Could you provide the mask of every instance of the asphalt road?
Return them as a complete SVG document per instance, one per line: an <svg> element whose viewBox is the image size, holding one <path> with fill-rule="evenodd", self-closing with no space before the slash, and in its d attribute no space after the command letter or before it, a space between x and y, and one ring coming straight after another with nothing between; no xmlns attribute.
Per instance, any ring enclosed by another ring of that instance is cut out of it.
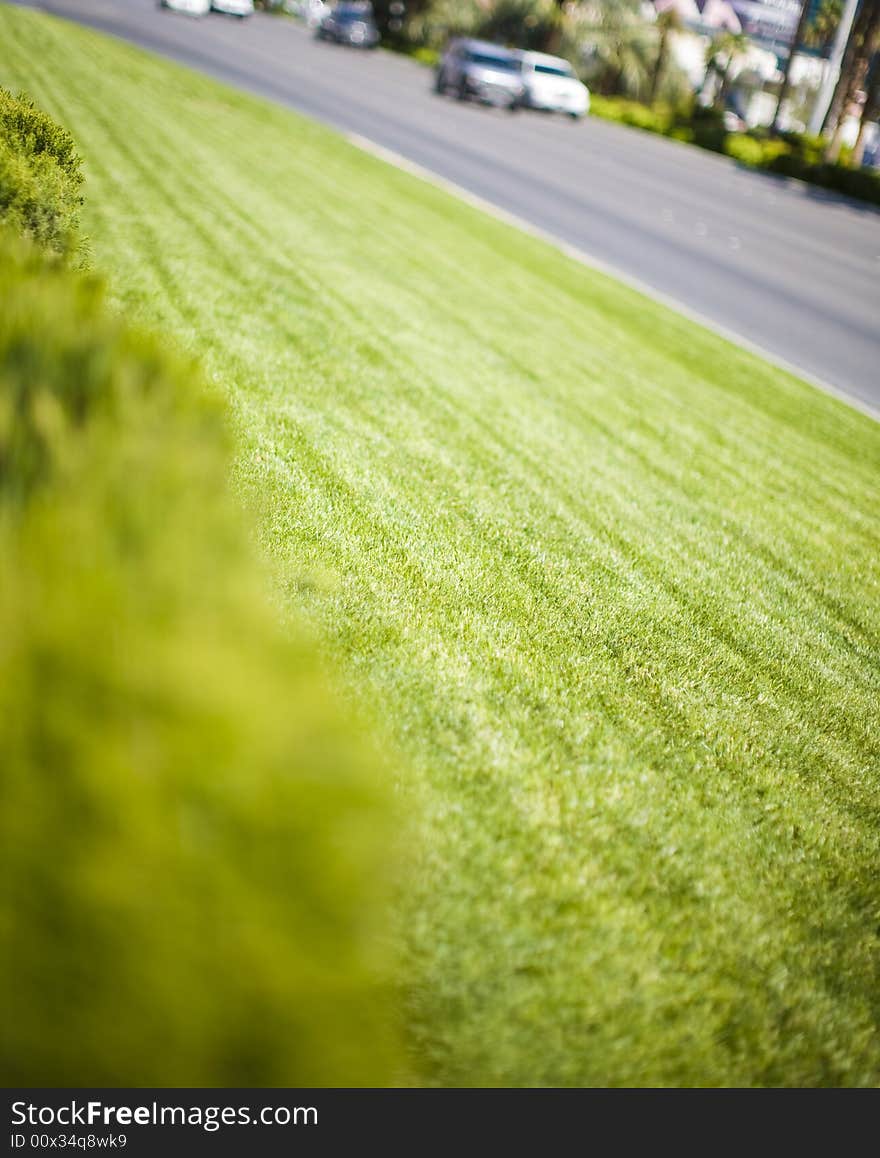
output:
<svg viewBox="0 0 880 1158"><path fill-rule="evenodd" d="M258 13L244 22L217 14L199 20L159 9L155 0L16 0L29 6L86 23L285 105L397 153L582 252L589 259L620 274L871 410L880 414L880 212L805 185L743 170L730 159L590 118L578 123L537 113L491 110L433 94L431 70L385 51L365 52L317 42L299 22Z"/></svg>

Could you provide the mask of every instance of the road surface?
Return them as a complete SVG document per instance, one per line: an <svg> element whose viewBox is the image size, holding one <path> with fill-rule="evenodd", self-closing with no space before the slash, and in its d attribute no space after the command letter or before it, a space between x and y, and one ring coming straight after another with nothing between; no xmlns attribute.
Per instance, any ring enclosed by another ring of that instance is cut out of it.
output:
<svg viewBox="0 0 880 1158"><path fill-rule="evenodd" d="M385 51L365 52L319 42L297 21L261 13L242 21L216 14L199 20L160 9L154 0L16 0L31 7L86 23L292 108L390 150L576 249L590 260L621 275L871 411L880 414L880 212L804 184L744 170L729 159L642 132L589 118L579 123L535 113L492 110L433 94L431 69Z"/></svg>

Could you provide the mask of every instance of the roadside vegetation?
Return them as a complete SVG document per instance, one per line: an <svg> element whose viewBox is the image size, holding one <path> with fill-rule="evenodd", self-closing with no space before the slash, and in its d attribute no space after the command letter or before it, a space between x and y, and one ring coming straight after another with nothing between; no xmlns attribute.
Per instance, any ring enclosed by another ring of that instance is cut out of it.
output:
<svg viewBox="0 0 880 1158"><path fill-rule="evenodd" d="M332 695L305 633L281 629L240 513L229 492L229 438L220 405L192 363L108 312L100 280L71 270L85 259L79 221L83 177L73 138L31 103L0 88L0 862L0 985L5 996L0 1072L4 1086L387 1085L398 1079L388 928L394 828L389 793L349 713Z"/></svg>
<svg viewBox="0 0 880 1158"><path fill-rule="evenodd" d="M691 105L658 104L650 106L624 98L593 96L591 100L591 115L652 132L728 155L747 167L802 180L872 204L880 206L880 170L854 167L848 163L846 149L838 162L830 163L825 160L826 143L822 138L794 132L774 133L764 130L730 132L725 127L723 114L718 110Z"/></svg>
<svg viewBox="0 0 880 1158"><path fill-rule="evenodd" d="M405 22L393 19L394 0L372 0L386 43L410 53L432 66L450 35L476 36L518 48L552 52L566 57L592 93L591 115L652 131L735 157L742 164L816 184L880 206L880 169L861 167L864 128L880 116L880 65L870 66L873 50L880 50L880 2L865 0L852 31L851 45L821 137L794 131L780 132L776 124L748 129L727 127L724 114L731 111L733 97L764 88L788 108L798 100L809 106L813 93L796 94L786 81L767 85L748 68L749 39L743 35L719 30L705 46L706 68L702 84L696 88L677 60L673 45L687 28L673 8L658 13L638 0L584 0L568 4L553 0L409 0ZM841 5L830 0L818 8L807 7L799 30L803 47L827 50L840 21ZM840 134L845 114L865 88L868 96L859 107L862 120L856 148L843 147Z"/></svg>
<svg viewBox="0 0 880 1158"><path fill-rule="evenodd" d="M398 979L413 1081L444 1086L875 1086L880 1078L878 807L880 660L880 425L602 275L355 148L325 128L114 41L29 11L0 7L0 84L26 90L75 136L86 176L83 221L116 312L172 334L231 406L238 449L233 476L273 567L279 619L306 619L344 680L352 706L376 720L393 759L396 800L417 816L414 860L395 894ZM227 910L238 886L265 898L264 925L240 929L251 955L226 983L302 1011L281 949L311 951L300 929L301 878L285 871L287 821L317 841L304 868L308 888L357 898L361 876L333 877L335 858L364 838L357 786L334 780L333 809L355 802L354 844L325 824L321 805L301 809L295 780L270 791L273 840L246 869L236 831L278 760L272 745L313 717L308 681L286 696L283 677L251 678L253 658L239 683L248 709L235 717L235 775L227 777L225 741L213 739L214 763L177 759L129 789L163 806L168 794L219 795L220 840L196 843L198 889L211 896L210 917ZM241 623L254 593L218 555L163 567L160 547L129 559L109 601L88 586L88 556L73 543L60 555L76 582L46 600L16 575L37 567L3 551L15 598L6 627L90 618L48 652L91 667L117 605L165 609L158 576L174 590L172 623L223 653L253 643ZM79 699L61 717L99 761L92 822L119 836L112 853L51 887L110 889L115 905L136 893L141 876L113 871L140 806L102 787L134 740L111 722L105 737L77 727ZM196 481L165 504L176 561L218 480L213 452L190 467L149 422L149 470ZM215 663L155 665L151 618L115 661L161 705L167 678L182 696L201 694ZM23 772L0 848L46 814ZM12 719L26 719L56 685L34 668L27 681L3 679L4 696L28 697ZM70 840L62 797L53 827L27 832L26 873L37 873L48 840ZM207 956L202 943L166 958L169 1002ZM121 450L107 476L149 498ZM149 828L160 883L169 835L158 821ZM271 1062L283 1085L303 1080L278 1044ZM374 932L369 904L347 929ZM264 1061L262 1040L231 1054ZM176 744L191 744L189 728L171 719ZM335 1030L361 1027L342 1006ZM101 489L102 528L116 487ZM196 1004L204 1028L214 1023L214 1009Z"/></svg>

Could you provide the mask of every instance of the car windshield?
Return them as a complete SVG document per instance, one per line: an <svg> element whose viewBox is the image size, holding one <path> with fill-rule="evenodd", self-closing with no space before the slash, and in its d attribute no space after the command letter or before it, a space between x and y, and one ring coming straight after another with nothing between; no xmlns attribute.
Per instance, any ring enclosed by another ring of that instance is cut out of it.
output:
<svg viewBox="0 0 880 1158"><path fill-rule="evenodd" d="M369 11L362 9L347 9L337 8L333 14L335 19L340 23L357 22L365 22L369 20L370 16Z"/></svg>
<svg viewBox="0 0 880 1158"><path fill-rule="evenodd" d="M567 65L534 64L534 69L535 73L546 75L571 78L573 74L571 67Z"/></svg>
<svg viewBox="0 0 880 1158"><path fill-rule="evenodd" d="M480 66L509 71L517 71L518 67L518 62L511 58L473 51L470 51L465 54L465 59Z"/></svg>

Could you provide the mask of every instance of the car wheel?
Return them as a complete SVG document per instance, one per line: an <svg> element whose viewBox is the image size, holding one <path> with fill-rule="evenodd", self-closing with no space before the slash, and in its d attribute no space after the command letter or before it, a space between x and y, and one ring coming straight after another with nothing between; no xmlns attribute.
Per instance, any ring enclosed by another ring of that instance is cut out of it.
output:
<svg viewBox="0 0 880 1158"><path fill-rule="evenodd" d="M575 112L568 113L569 118L576 122L582 118L582 114Z"/></svg>
<svg viewBox="0 0 880 1158"><path fill-rule="evenodd" d="M458 101L465 101L468 99L469 93L467 81L466 77L462 77L458 84L456 93Z"/></svg>
<svg viewBox="0 0 880 1158"><path fill-rule="evenodd" d="M434 91L439 94L443 94L446 89L446 84L444 72L440 71L435 75L434 87Z"/></svg>

